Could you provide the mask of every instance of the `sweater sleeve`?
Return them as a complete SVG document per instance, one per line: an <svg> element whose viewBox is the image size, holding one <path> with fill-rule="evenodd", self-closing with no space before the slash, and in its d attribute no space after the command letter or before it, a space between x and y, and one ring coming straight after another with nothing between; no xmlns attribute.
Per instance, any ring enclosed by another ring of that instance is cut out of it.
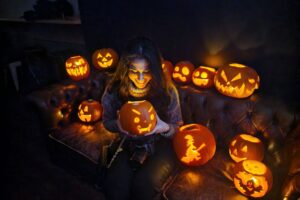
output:
<svg viewBox="0 0 300 200"><path fill-rule="evenodd" d="M103 107L103 111L102 118L104 127L108 130L115 133L120 132L118 127L117 124L117 113L118 109L117 105L118 105L117 99L114 94L108 92L108 89L106 88L101 100L101 103Z"/></svg>
<svg viewBox="0 0 300 200"><path fill-rule="evenodd" d="M183 124L182 117L181 109L180 104L178 93L176 88L174 87L171 91L171 96L170 103L168 107L168 111L169 121L168 123L170 127L169 131L161 134L166 137L171 137L176 133L178 128Z"/></svg>

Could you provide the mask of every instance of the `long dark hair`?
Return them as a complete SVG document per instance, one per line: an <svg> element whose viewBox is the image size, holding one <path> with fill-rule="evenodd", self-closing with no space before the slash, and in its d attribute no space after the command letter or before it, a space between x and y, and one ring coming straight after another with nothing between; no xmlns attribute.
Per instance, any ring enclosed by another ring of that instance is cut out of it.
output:
<svg viewBox="0 0 300 200"><path fill-rule="evenodd" d="M130 99L129 89L130 81L128 75L129 69L129 65L132 60L136 58L144 58L148 61L149 65L150 72L152 73L152 80L150 81L151 87L147 98L150 100L156 99L156 101L151 103L156 104L155 107L165 111L167 111L163 108L166 108L170 101L170 90L175 88L171 81L168 81L165 77L163 73L162 66L162 58L160 52L155 43L151 40L147 38L143 37L139 37L130 41L127 46L121 57L116 70L111 80L108 84L108 90L117 91L120 98L124 101Z"/></svg>

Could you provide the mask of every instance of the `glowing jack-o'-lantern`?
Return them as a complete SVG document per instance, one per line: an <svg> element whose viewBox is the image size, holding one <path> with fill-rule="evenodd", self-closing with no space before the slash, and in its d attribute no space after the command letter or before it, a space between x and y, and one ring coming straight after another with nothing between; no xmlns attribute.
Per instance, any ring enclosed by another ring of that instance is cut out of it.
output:
<svg viewBox="0 0 300 200"><path fill-rule="evenodd" d="M162 63L162 68L164 73L170 77L171 77L173 72L174 68L173 64L169 61L168 60L164 60Z"/></svg>
<svg viewBox="0 0 300 200"><path fill-rule="evenodd" d="M214 68L201 66L194 70L192 77L193 84L201 88L208 88L212 86L213 86L214 82L214 77L216 73L216 70Z"/></svg>
<svg viewBox="0 0 300 200"><path fill-rule="evenodd" d="M270 190L272 186L273 180L272 174L269 168L261 162L254 160L245 160L235 164L234 171L234 179L233 177L234 184L238 191L247 196L253 197L256 198L262 197Z"/></svg>
<svg viewBox="0 0 300 200"><path fill-rule="evenodd" d="M231 157L235 162L239 162L246 159L262 161L264 157L264 147L262 142L257 138L253 136L245 134L240 134L233 138L234 139L230 142L229 149L229 153Z"/></svg>
<svg viewBox="0 0 300 200"><path fill-rule="evenodd" d="M93 65L98 69L103 70L115 67L118 61L118 55L113 49L109 48L102 48L104 49L99 49L94 52L92 56Z"/></svg>
<svg viewBox="0 0 300 200"><path fill-rule="evenodd" d="M70 78L77 81L85 78L89 76L90 70L90 69L89 65L86 59L81 56L74 56L67 59L65 64L67 73Z"/></svg>
<svg viewBox="0 0 300 200"><path fill-rule="evenodd" d="M99 102L92 99L88 99L90 100L86 100L81 103L78 108L78 116L81 121L86 122L94 122L98 121L101 117L103 109L100 103Z"/></svg>
<svg viewBox="0 0 300 200"><path fill-rule="evenodd" d="M119 112L119 119L122 129L128 132L128 134L135 136L141 136L146 135L152 131L155 127L157 122L156 116L156 112L154 108L151 103L145 100L141 100L143 101L129 101L122 106Z"/></svg>
<svg viewBox="0 0 300 200"><path fill-rule="evenodd" d="M176 153L178 159L184 164L190 166L197 166L202 165L206 163L214 156L216 149L216 144L215 139L213 135L209 129L199 124L188 124L180 127L179 131L175 136L173 140L173 146Z"/></svg>
<svg viewBox="0 0 300 200"><path fill-rule="evenodd" d="M214 79L214 83L217 90L221 93L227 96L238 98L245 98L253 94L254 90L259 88L259 82L260 80L258 75L256 71L253 69L244 65L235 63L232 63L227 66L221 67L217 72Z"/></svg>
<svg viewBox="0 0 300 200"><path fill-rule="evenodd" d="M192 74L194 69L194 65L191 62L187 61L182 61L177 63L173 71L172 76L173 80L177 82L178 83L183 84L187 84L191 82L192 80Z"/></svg>

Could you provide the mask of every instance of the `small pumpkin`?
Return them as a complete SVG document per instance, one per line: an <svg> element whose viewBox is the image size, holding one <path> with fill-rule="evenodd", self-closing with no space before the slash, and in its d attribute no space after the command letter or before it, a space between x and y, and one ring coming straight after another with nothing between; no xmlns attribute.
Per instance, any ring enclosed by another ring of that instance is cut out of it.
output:
<svg viewBox="0 0 300 200"><path fill-rule="evenodd" d="M94 122L98 121L101 117L102 115L103 109L100 103L99 102L92 99L87 100L83 101L82 101L78 108L78 116L81 121L86 122Z"/></svg>
<svg viewBox="0 0 300 200"><path fill-rule="evenodd" d="M214 155L216 150L216 144L214 136L210 130L206 127L199 124L187 124L179 128L179 132L175 136L173 140L173 146L176 153L178 159L184 164L188 166L198 166L203 165L209 161Z"/></svg>
<svg viewBox="0 0 300 200"><path fill-rule="evenodd" d="M114 68L118 62L119 57L115 50L114 50L111 48L101 48L103 49L99 49L95 50L92 56L92 60L93 64L96 68L100 70L104 70L112 68Z"/></svg>
<svg viewBox="0 0 300 200"><path fill-rule="evenodd" d="M67 59L65 63L66 71L69 77L72 79L77 81L88 77L90 73L90 69L89 65L87 61L84 57L77 55L79 56L74 56Z"/></svg>
<svg viewBox="0 0 300 200"><path fill-rule="evenodd" d="M239 162L246 159L262 161L264 157L264 148L263 144L259 138L246 134L241 134L236 136L235 136L230 143L229 148L229 153L231 157L235 162Z"/></svg>
<svg viewBox="0 0 300 200"><path fill-rule="evenodd" d="M197 68L193 71L192 80L194 85L200 88L209 88L213 86L214 84L214 77L216 73L216 71L215 69L210 67L201 66Z"/></svg>
<svg viewBox="0 0 300 200"><path fill-rule="evenodd" d="M236 98L244 98L248 97L253 94L254 90L258 89L259 88L260 80L258 75L256 71L253 69L244 65L236 63L233 63L226 66L222 67L219 68L215 76L214 81L215 86L218 91L224 95Z"/></svg>
<svg viewBox="0 0 300 200"><path fill-rule="evenodd" d="M253 160L245 160L235 164L234 171L234 179L233 177L234 184L237 190L246 196L257 198L265 196L266 193L271 190L273 179L272 173L268 167L266 165L259 161Z"/></svg>
<svg viewBox="0 0 300 200"><path fill-rule="evenodd" d="M145 135L150 132L155 128L157 121L156 116L156 112L153 106L149 101L143 100L141 101L129 101L122 106L119 112L119 119L121 127L131 135L136 136L141 136Z"/></svg>
<svg viewBox="0 0 300 200"><path fill-rule="evenodd" d="M171 77L174 69L174 67L172 63L173 62L167 61L169 60L164 60L162 63L162 68L164 73Z"/></svg>
<svg viewBox="0 0 300 200"><path fill-rule="evenodd" d="M172 76L173 80L178 83L181 84L187 84L191 82L192 80L192 74L195 67L194 66L191 62L187 61L181 61L177 63L173 71Z"/></svg>

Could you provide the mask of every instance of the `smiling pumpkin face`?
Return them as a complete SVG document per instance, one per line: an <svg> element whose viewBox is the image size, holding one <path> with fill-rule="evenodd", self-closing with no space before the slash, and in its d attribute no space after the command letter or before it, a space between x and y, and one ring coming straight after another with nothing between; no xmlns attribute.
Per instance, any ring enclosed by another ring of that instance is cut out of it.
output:
<svg viewBox="0 0 300 200"><path fill-rule="evenodd" d="M229 153L232 159L236 162L240 162L240 161L249 159L254 160L262 161L264 157L264 147L262 142L256 137L246 134L240 134L233 138L229 146Z"/></svg>
<svg viewBox="0 0 300 200"><path fill-rule="evenodd" d="M156 125L157 120L156 117L156 112L154 108L151 103L145 100L141 100L143 101L129 101L122 106L119 112L119 118L121 126L121 127L131 135L140 136L145 135L153 130Z"/></svg>
<svg viewBox="0 0 300 200"><path fill-rule="evenodd" d="M109 48L105 48L97 50L93 53L92 59L93 63L93 65L98 69L103 70L115 67L117 62L118 62L118 56L117 54L113 49Z"/></svg>
<svg viewBox="0 0 300 200"><path fill-rule="evenodd" d="M194 70L192 77L192 80L195 86L199 87L200 88L208 88L212 86L213 86L214 81L214 77L216 73L216 70L214 68L201 66Z"/></svg>
<svg viewBox="0 0 300 200"><path fill-rule="evenodd" d="M187 84L191 82L192 80L192 74L194 69L194 65L191 62L187 61L182 61L177 63L173 71L172 76L173 80L177 82L178 83L183 84Z"/></svg>
<svg viewBox="0 0 300 200"><path fill-rule="evenodd" d="M217 90L221 93L227 96L238 98L245 98L251 95L254 91L254 90L259 88L259 82L260 80L258 75L256 71L253 69L244 65L235 63L232 63L227 66L223 67L220 68L217 72L214 79L214 83Z"/></svg>

